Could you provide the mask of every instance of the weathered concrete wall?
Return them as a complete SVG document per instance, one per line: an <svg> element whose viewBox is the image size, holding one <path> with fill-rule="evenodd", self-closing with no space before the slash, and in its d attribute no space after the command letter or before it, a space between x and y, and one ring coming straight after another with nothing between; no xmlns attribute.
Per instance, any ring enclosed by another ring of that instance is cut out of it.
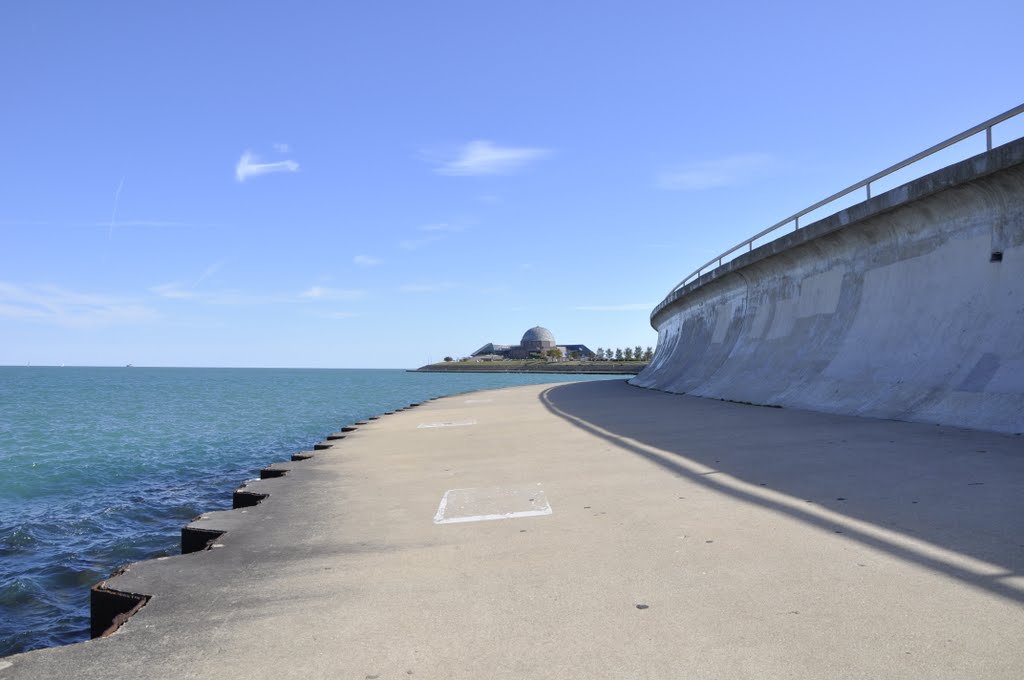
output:
<svg viewBox="0 0 1024 680"><path fill-rule="evenodd" d="M1024 432L1024 140L1018 140L868 200L742 256L666 298L652 313L652 324L659 334L656 357L631 384L693 395L875 417L932 422L1005 432ZM1002 252L1002 261L992 262L995 252Z"/></svg>

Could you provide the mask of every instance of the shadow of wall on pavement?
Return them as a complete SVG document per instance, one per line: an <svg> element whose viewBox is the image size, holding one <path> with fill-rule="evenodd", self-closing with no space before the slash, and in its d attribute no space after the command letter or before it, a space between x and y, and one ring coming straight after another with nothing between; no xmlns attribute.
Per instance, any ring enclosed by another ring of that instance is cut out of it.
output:
<svg viewBox="0 0 1024 680"><path fill-rule="evenodd" d="M734 498L846 537L1002 597L1024 603L1024 441L1022 437L930 425L853 417L732 403L636 388L622 381L609 380L556 386L542 392L540 399L551 413L669 472Z"/></svg>

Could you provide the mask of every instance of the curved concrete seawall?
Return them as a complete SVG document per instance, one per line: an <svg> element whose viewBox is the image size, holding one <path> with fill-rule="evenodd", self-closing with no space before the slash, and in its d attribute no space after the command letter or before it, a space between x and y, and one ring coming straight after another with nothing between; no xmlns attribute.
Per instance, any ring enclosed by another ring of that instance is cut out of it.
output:
<svg viewBox="0 0 1024 680"><path fill-rule="evenodd" d="M691 395L865 416L939 423L1004 432L1024 432L1024 140L1017 140L887 192L743 255L667 297L654 311L651 324L659 333L657 351L648 368L630 382L635 385Z"/></svg>

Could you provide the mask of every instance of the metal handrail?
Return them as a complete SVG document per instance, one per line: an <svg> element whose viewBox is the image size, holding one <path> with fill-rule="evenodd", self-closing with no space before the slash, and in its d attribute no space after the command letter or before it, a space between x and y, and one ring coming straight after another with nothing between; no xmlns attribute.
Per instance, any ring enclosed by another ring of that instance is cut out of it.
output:
<svg viewBox="0 0 1024 680"><path fill-rule="evenodd" d="M717 267L721 266L724 258L746 246L750 252L753 248L753 242L774 231L790 223L794 223L794 231L800 229L799 222L801 217L859 189L866 188L867 199L871 198L871 183L876 181L984 130L986 134L987 151L992 149L992 127L1004 121L1024 112L1024 103L952 137L822 200L781 221L713 258L690 274L668 292L671 296L695 277L700 278L704 269L717 262Z"/></svg>

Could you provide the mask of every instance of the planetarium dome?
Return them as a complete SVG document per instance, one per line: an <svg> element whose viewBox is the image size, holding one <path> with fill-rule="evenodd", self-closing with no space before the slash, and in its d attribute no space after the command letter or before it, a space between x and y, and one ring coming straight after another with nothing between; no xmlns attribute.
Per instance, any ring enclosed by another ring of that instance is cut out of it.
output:
<svg viewBox="0 0 1024 680"><path fill-rule="evenodd" d="M533 350L553 349L556 345L554 336L548 329L537 326L526 331L522 337L521 345L524 349Z"/></svg>

